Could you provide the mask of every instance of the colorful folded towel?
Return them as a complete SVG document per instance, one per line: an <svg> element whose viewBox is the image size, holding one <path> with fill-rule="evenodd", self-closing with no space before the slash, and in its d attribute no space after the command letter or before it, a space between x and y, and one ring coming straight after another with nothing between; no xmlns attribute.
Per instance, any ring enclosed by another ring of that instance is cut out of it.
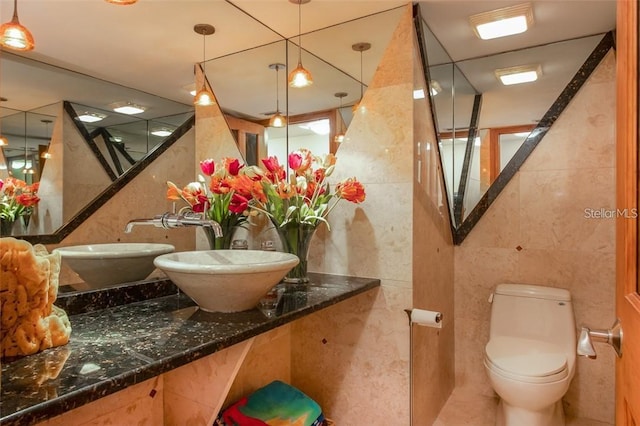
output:
<svg viewBox="0 0 640 426"><path fill-rule="evenodd" d="M241 399L224 410L218 417L213 426L322 426L325 420L320 406L313 400L296 388L280 381L274 381L269 384L257 390L247 397Z"/></svg>

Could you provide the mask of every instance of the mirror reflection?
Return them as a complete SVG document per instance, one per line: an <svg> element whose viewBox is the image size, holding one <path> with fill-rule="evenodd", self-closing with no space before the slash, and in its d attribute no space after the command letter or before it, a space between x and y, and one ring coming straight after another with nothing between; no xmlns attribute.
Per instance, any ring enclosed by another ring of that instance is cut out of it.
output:
<svg viewBox="0 0 640 426"><path fill-rule="evenodd" d="M206 63L207 75L243 155L249 164L267 155L267 141L275 141L269 149L277 150L284 136L286 153L290 137L299 140L301 132L306 132L311 139L303 144L316 144L318 125L309 123L318 120L324 128L329 119L329 135L322 135L327 150L334 152L339 148L335 136L345 133L351 120L353 105L359 102L406 7L402 6L301 35L302 55L305 66L313 72L315 83L311 88L293 90L285 84L287 74L297 60L298 37L287 40L241 11L227 5L225 15L236 22L263 28L265 44L254 47L240 46L237 53L215 57ZM4 51L0 63L3 73L3 99L0 132L9 134L10 146L0 150L17 168L25 155L34 167L34 174L23 177L37 181L46 169L46 159L37 154L50 155L47 148L53 139L62 144L68 133L76 130L83 135L108 177L92 194L109 194L113 184L167 137L151 135L156 130L167 133L193 111L192 105L163 98L152 94L109 82L108 70L98 78L52 65L67 63L64 59L36 56L46 59L47 63ZM94 196L86 196L84 201L65 213L61 223L50 221L46 227L15 230L14 235L27 237L33 242L58 243L61 237L55 237L63 227L66 236L71 218L79 217L78 225L83 220L77 215L94 205ZM306 129L292 127L283 131L268 126L269 114L279 107L296 124L308 121ZM61 115L64 101L69 102L74 116L105 116L101 122L81 123L74 119L62 127ZM129 103L144 106L144 111L128 117L120 116L112 110L116 105ZM288 67L278 77L278 88L269 64L282 63ZM358 43L371 43L371 48L364 52L355 51L352 46ZM0 173L8 174L10 169L4 160ZM340 39L342 43L326 43L327 39ZM347 93L341 99L335 93ZM52 157L47 161L60 161ZM214 52L224 51L213 47ZM185 95L189 85L184 85Z"/></svg>
<svg viewBox="0 0 640 426"><path fill-rule="evenodd" d="M80 133L85 136L86 143L102 165L108 178L92 182L92 190L58 218L49 217L45 223L37 223L37 208L28 227L14 226L10 234L14 236L32 236L53 234L85 207L96 197L164 140L193 114L193 107L135 90L10 53L3 52L0 63L3 73L3 102L0 111L0 132L7 140L7 145L1 147L0 178L13 177L29 183L39 182L43 175L51 168L62 170L63 142L78 138ZM118 113L112 108L127 103L143 106L144 110L133 115ZM73 117L82 117L85 121L73 119L76 129L70 125L64 126L65 101L71 105L69 111ZM39 190L47 192L48 198L60 201L54 186L49 183ZM74 172L68 167L82 167L83 162L65 162L66 173ZM60 144L56 157L49 147Z"/></svg>
<svg viewBox="0 0 640 426"><path fill-rule="evenodd" d="M430 95L436 119L441 158L451 214L454 228L459 228L510 162L534 129L603 38L604 34L576 38L509 52L457 61L452 60L422 19L422 40L427 55ZM498 77L501 70L524 64L535 64L539 72L537 80L529 83L508 85L502 84Z"/></svg>

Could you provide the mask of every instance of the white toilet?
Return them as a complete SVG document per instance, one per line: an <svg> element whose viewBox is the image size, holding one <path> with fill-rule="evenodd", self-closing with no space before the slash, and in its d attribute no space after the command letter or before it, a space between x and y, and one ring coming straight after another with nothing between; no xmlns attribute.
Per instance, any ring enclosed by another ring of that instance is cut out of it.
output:
<svg viewBox="0 0 640 426"><path fill-rule="evenodd" d="M512 284L499 284L489 299L492 303L489 341L485 348L485 368L493 388L500 398L496 419L496 426L560 426L565 424L562 400L574 375L576 355L576 327L570 292L564 289L530 285Z"/></svg>

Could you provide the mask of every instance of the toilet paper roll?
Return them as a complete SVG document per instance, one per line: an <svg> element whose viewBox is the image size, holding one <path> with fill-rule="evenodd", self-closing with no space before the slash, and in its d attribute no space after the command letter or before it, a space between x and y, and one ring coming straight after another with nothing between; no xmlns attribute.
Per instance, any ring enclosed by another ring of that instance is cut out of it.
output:
<svg viewBox="0 0 640 426"><path fill-rule="evenodd" d="M437 328L442 328L442 320L443 316L440 312L418 309L412 309L410 315L410 319L412 324L420 325L425 326Z"/></svg>

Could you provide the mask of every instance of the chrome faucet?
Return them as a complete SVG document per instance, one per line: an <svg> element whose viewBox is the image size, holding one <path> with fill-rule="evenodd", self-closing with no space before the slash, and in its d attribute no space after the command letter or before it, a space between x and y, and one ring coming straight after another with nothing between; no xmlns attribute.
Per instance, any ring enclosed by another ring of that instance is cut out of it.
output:
<svg viewBox="0 0 640 426"><path fill-rule="evenodd" d="M616 320L611 329L601 330L593 330L583 325L580 332L577 345L577 355L584 356L592 359L596 359L597 355L592 342L600 342L610 344L614 349L619 358L622 356L622 330L619 320Z"/></svg>
<svg viewBox="0 0 640 426"><path fill-rule="evenodd" d="M195 226L208 227L213 230L215 237L223 237L223 231L221 225L214 220L206 219L202 213L189 212L182 214L169 213L168 212L161 215L157 215L149 219L134 219L128 222L124 231L126 233L130 233L135 225L150 225L166 229L189 226Z"/></svg>

